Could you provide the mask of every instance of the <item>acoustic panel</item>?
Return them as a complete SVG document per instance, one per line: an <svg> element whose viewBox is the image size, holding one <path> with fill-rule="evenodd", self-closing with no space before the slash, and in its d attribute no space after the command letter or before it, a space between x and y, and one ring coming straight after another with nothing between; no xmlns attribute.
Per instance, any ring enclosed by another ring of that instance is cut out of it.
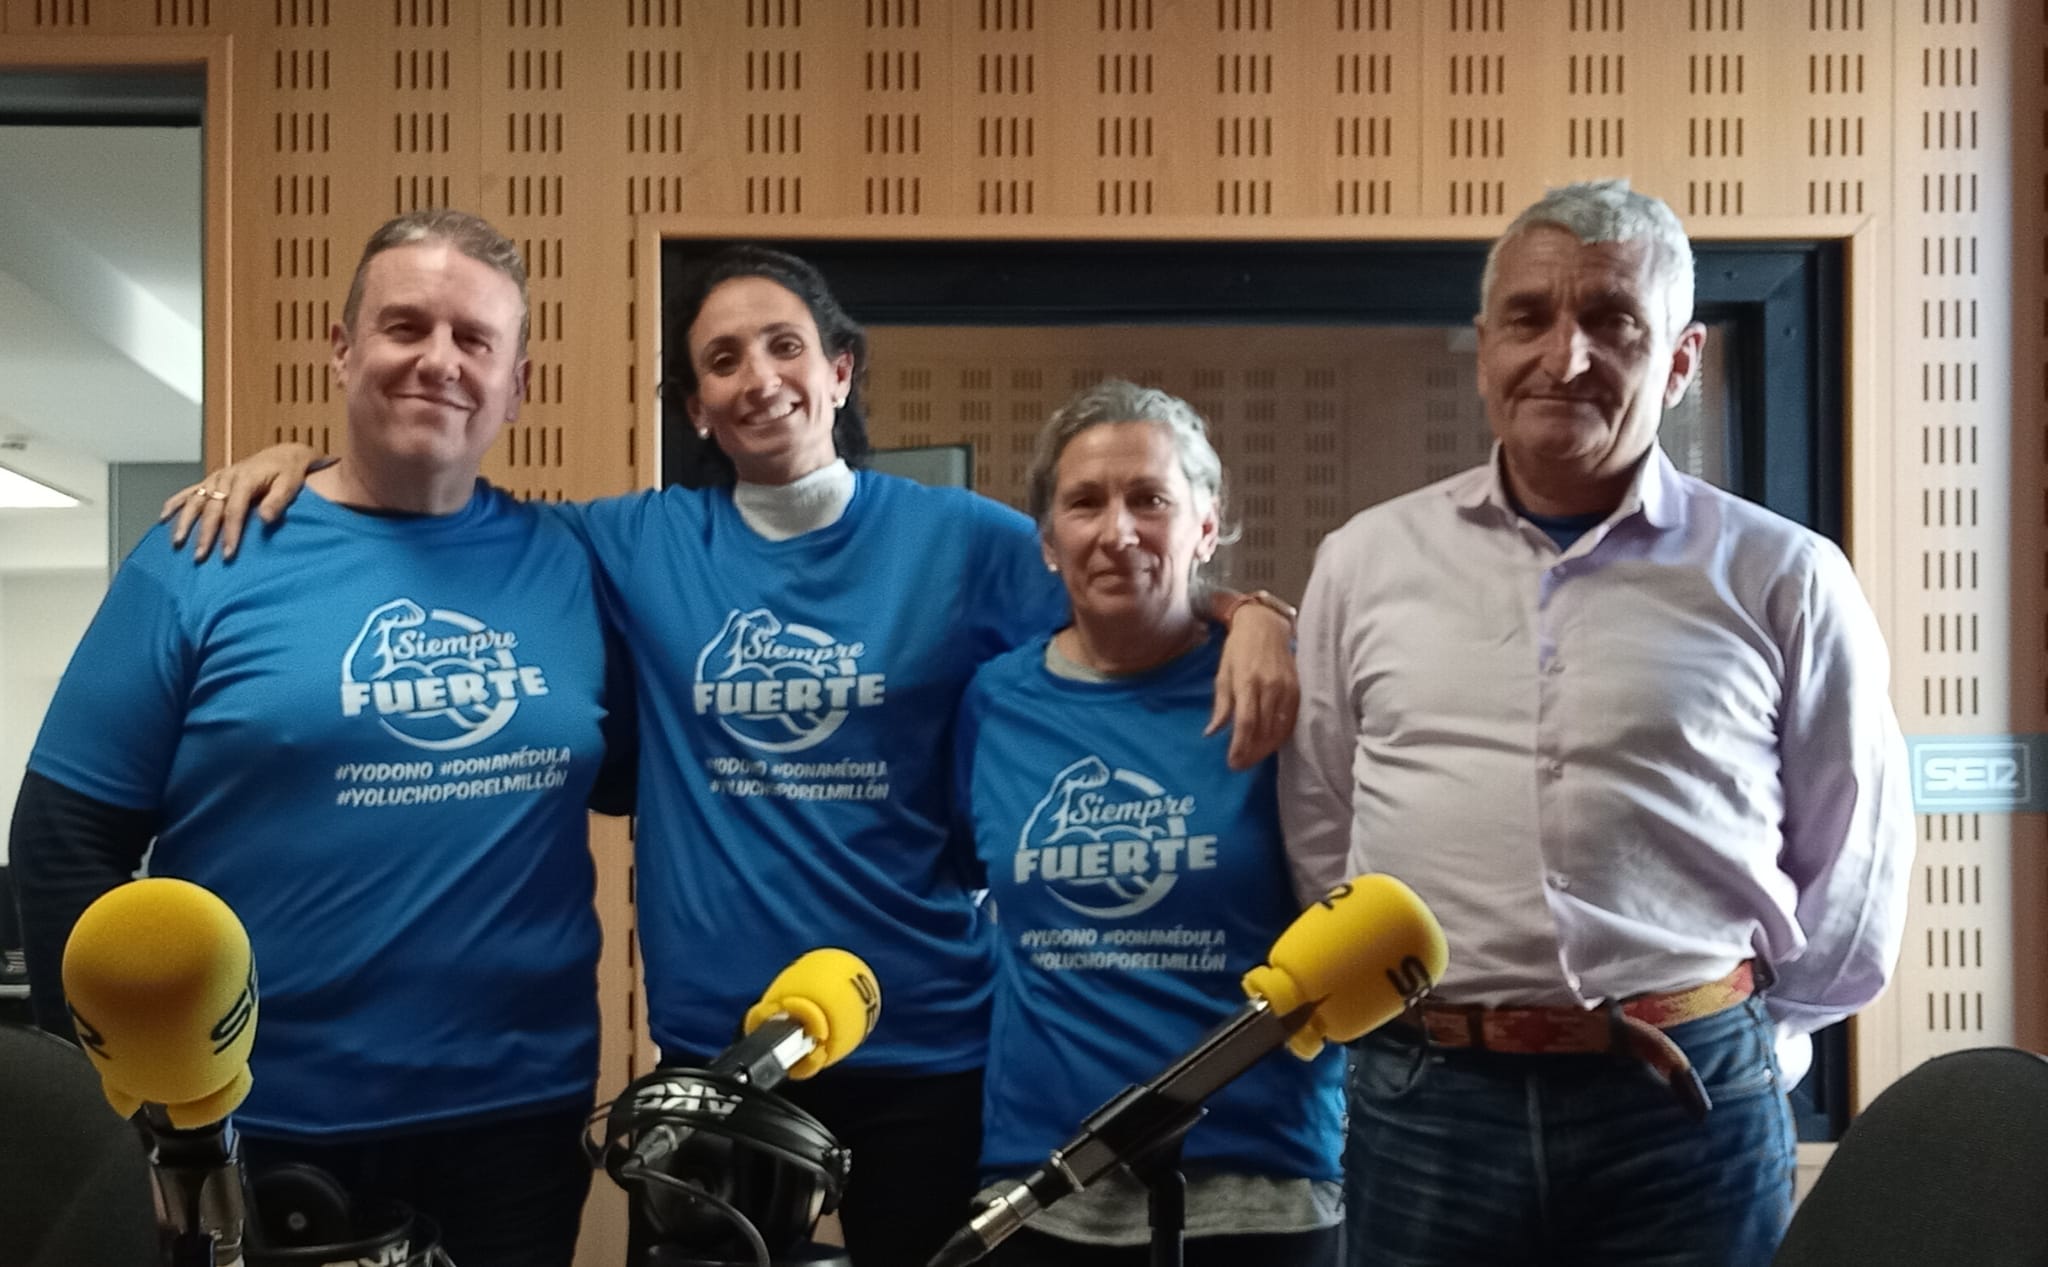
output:
<svg viewBox="0 0 2048 1267"><path fill-rule="evenodd" d="M2010 293L1983 280L2010 275L2012 208L2006 174L1986 158L2010 146L2009 48L1978 0L1928 0L1894 12L1891 206L1895 238L1890 324L1892 391L1899 418L1893 437L1900 550L1894 557L1902 620L1892 629L1896 697L1909 734L1965 735L2044 730L2042 692L2019 690L2011 614L2017 601L2040 610L2042 577L2021 588L2014 567L2019 533L2040 531L2013 518L2013 397L2008 376L1997 370L2011 325ZM1899 1012L1902 1068L1960 1047L2012 1041L2016 1032L2013 888L2015 819L2005 815L1957 813L1921 816L1913 916L1892 1003ZM1810 90L1815 100L1840 100L1868 84L1865 65L1821 52Z"/></svg>

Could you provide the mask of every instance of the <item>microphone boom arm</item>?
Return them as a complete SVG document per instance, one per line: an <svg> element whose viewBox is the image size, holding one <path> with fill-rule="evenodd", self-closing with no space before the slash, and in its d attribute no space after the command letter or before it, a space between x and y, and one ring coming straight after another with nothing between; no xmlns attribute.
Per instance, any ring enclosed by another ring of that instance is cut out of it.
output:
<svg viewBox="0 0 2048 1267"><path fill-rule="evenodd" d="M1266 999L1256 999L1238 1016L1218 1028L1147 1085L1131 1087L1089 1116L1074 1141L1051 1154L1050 1163L1073 1184L1061 1196L1088 1186L1119 1163L1132 1161L1191 1129L1207 1098L1251 1067L1308 1019L1316 1005L1309 1004L1286 1016L1274 1012Z"/></svg>
<svg viewBox="0 0 2048 1267"><path fill-rule="evenodd" d="M792 1069L820 1045L800 1023L787 1017L776 1017L757 1027L716 1057L708 1067L709 1071L763 1091L772 1090L790 1077Z"/></svg>
<svg viewBox="0 0 2048 1267"><path fill-rule="evenodd" d="M1130 1087L1088 1116L1074 1140L1051 1153L1047 1163L1023 1183L996 1197L932 1259L932 1267L961 1267L978 1259L1051 1203L1089 1186L1119 1164L1140 1163L1166 1146L1176 1146L1205 1112L1204 1101L1285 1041L1311 1017L1320 1001L1307 1003L1286 1014L1277 1013L1265 998L1255 998L1236 1016L1218 1028L1147 1085Z"/></svg>

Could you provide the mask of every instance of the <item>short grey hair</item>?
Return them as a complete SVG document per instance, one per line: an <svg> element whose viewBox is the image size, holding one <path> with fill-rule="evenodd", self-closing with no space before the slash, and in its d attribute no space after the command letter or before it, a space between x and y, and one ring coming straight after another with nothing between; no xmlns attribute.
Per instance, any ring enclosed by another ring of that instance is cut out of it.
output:
<svg viewBox="0 0 2048 1267"><path fill-rule="evenodd" d="M1651 257L1651 279L1662 288L1670 327L1663 333L1673 338L1691 320L1694 298L1694 261L1691 245L1675 212L1660 199L1633 191L1626 179L1574 183L1551 190L1521 213L1491 246L1485 262L1480 299L1482 313L1490 303L1500 255L1505 245L1533 227L1559 227L1586 244L1648 240Z"/></svg>
<svg viewBox="0 0 2048 1267"><path fill-rule="evenodd" d="M1079 434L1097 425L1143 421L1164 428L1172 441L1181 468L1200 505L1214 508L1221 525L1224 514L1223 469L1202 416L1184 400L1164 391L1112 377L1083 389L1059 407L1038 434L1027 480L1028 510L1043 532L1049 523L1057 480L1058 463L1066 446ZM1234 533L1226 533L1223 540L1234 539Z"/></svg>
<svg viewBox="0 0 2048 1267"><path fill-rule="evenodd" d="M352 277L342 313L342 326L353 336L365 289L368 265L378 255L395 248L422 243L444 243L511 279L518 289L521 311L518 347L522 354L527 346L530 323L527 270L517 246L481 217L465 212L446 209L427 209L406 213L384 223L369 238Z"/></svg>
<svg viewBox="0 0 2048 1267"><path fill-rule="evenodd" d="M1195 510L1213 510L1217 517L1217 542L1224 545L1237 539L1237 529L1227 521L1223 504L1223 460L1208 439L1208 425L1189 403L1175 394L1121 379L1107 379L1073 394L1038 431L1038 442L1030 455L1030 474L1026 479L1031 517L1038 521L1038 535L1045 536L1053 521L1053 491L1059 487L1059 457L1082 431L1114 422L1144 422L1165 430L1194 495ZM1188 596L1200 613L1206 588L1200 559L1196 559Z"/></svg>

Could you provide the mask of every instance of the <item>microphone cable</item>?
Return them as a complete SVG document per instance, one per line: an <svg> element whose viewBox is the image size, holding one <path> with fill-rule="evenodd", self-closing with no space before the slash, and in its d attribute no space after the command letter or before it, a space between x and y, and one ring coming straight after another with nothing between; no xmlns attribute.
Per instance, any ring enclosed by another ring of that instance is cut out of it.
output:
<svg viewBox="0 0 2048 1267"><path fill-rule="evenodd" d="M764 1239L750 1219L729 1202L695 1185L654 1168L636 1157L621 1165L614 1174L620 1182L634 1181L661 1186L711 1208L721 1215L746 1241L757 1267L774 1267ZM658 1207L650 1202L646 1211L650 1223L660 1236L675 1235L665 1224Z"/></svg>

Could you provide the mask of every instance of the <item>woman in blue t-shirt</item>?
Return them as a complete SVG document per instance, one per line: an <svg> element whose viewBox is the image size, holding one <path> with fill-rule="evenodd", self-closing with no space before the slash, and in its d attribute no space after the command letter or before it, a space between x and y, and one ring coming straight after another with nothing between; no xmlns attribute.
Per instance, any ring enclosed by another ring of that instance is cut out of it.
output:
<svg viewBox="0 0 2048 1267"><path fill-rule="evenodd" d="M884 996L878 1028L843 1064L784 1092L818 1116L859 1159L841 1216L859 1267L920 1266L966 1214L978 1149L992 944L953 834L951 731L960 696L978 665L1059 624L1066 596L1044 569L1029 519L989 499L856 469L868 447L861 409L867 342L810 264L780 252L737 246L715 253L687 278L666 307L665 407L690 419L700 449L683 463L702 482L559 508L592 551L607 615L632 656L641 738L635 884L649 1032L667 1060L699 1063L727 1045L746 1010L781 967L816 945L846 946L873 965ZM1237 719L1230 750L1248 762L1275 749L1293 723L1288 624L1269 613L1241 623L1213 687ZM208 478L231 512L276 477L267 506L281 507L314 451L290 445ZM1200 734L1208 708L1188 722Z"/></svg>
<svg viewBox="0 0 2048 1267"><path fill-rule="evenodd" d="M957 802L968 820L997 926L997 983L984 1100L983 1182L1006 1187L1039 1166L1102 1102L1161 1071L1245 1002L1239 982L1298 913L1285 868L1271 761L1233 771L1220 740L1200 733L1218 641L1195 592L1195 574L1221 541L1221 467L1199 415L1178 398L1114 379L1082 392L1055 413L1038 442L1028 486L1045 562L1065 582L1072 622L982 666L964 697L956 743ZM1312 1063L1275 1053L1217 1093L1186 1141L1188 1264L1319 1267L1336 1263L1340 1237L1341 1054L1329 1049ZM988 1260L1006 1267L1143 1267L1150 1237L1145 1189L1115 1171L1103 1182L1046 1209Z"/></svg>

